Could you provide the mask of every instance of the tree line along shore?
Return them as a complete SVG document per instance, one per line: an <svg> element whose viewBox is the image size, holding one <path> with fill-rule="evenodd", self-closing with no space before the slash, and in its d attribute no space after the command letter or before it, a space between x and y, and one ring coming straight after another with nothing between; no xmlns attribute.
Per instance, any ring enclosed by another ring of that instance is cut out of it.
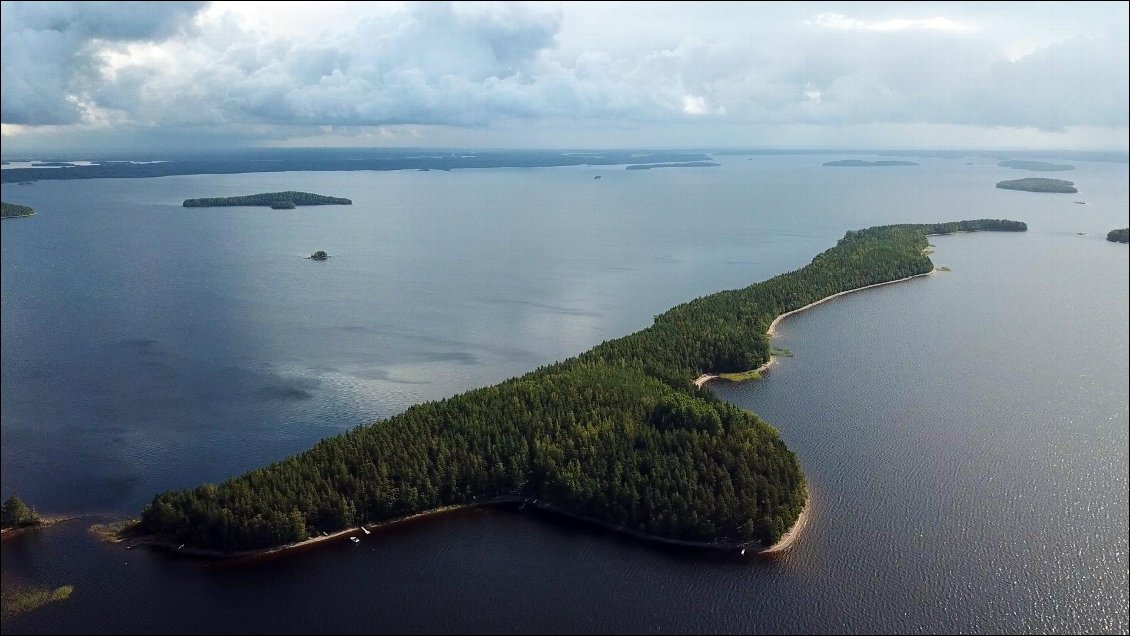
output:
<svg viewBox="0 0 1130 636"><path fill-rule="evenodd" d="M493 498L521 497L536 500L569 514L639 535L704 545L773 544L795 524L806 503L806 484L797 459L770 424L695 387L692 380L701 373L738 372L758 368L771 357L767 328L776 317L840 292L930 272L934 268L926 252L927 235L979 230L1026 231L1025 223L1001 220L978 220L929 225L892 225L852 231L805 267L741 289L719 292L680 305L656 317L650 328L605 342L580 355L492 386L411 407L402 414L320 441L310 450L226 481L157 495L143 513L139 530L169 544L223 552L258 550L305 541L311 536Z"/></svg>
<svg viewBox="0 0 1130 636"><path fill-rule="evenodd" d="M292 209L298 206L331 205L352 205L351 199L295 191L263 193L242 196L226 197L194 198L184 200L183 207L222 207L245 206L268 206L274 209Z"/></svg>

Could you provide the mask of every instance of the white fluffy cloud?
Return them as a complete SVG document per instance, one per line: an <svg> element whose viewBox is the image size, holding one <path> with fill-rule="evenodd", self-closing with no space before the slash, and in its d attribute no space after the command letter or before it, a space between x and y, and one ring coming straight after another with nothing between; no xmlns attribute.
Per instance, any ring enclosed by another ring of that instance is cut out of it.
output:
<svg viewBox="0 0 1130 636"><path fill-rule="evenodd" d="M1127 128L1127 47L1124 25L1111 30L1109 18L1125 15L1125 7L1102 5L1093 22L1082 21L1060 36L1022 5L985 14L942 15L930 6L915 14L853 14L850 8L803 13L796 7L663 6L655 9L654 36L648 37L650 7L603 8L600 22L568 20L567 12L587 11L583 5L426 3L370 12L365 5L335 7L333 24L319 22L318 3L309 4L309 32L255 24L253 11L201 10L199 3L5 3L3 11L3 91L0 117L29 135L41 124L74 124L176 137L191 134L239 139L317 138L319 131L409 128L413 131L489 128L504 123L508 130L546 125L562 128L697 126L721 128L782 126L941 125L1029 128L1061 132L1072 127ZM1022 42L1025 55L1009 54Z"/></svg>
<svg viewBox="0 0 1130 636"><path fill-rule="evenodd" d="M0 113L5 124L64 124L81 122L92 92L99 88L101 51L129 42L162 40L177 33L205 3L198 2L173 2L161 3L139 2L4 2L0 8Z"/></svg>

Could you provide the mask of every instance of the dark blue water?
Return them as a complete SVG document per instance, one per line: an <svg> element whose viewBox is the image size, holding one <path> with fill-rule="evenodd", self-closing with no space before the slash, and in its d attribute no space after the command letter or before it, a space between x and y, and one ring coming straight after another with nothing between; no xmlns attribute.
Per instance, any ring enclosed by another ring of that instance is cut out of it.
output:
<svg viewBox="0 0 1130 636"><path fill-rule="evenodd" d="M813 520L795 549L777 561L731 560L654 549L602 533L506 512L474 511L381 532L358 546L345 543L253 567L201 567L95 543L82 520L3 543L4 584L76 585L71 599L5 622L5 632L670 631L1124 631L1128 630L1127 250L1101 240L1107 230L1127 225L1126 165L1077 163L1078 196L997 191L994 182L1017 174L984 161L926 160L918 168L841 170L819 167L826 157L727 157L722 168L630 172L609 168L376 173L291 173L58 182L4 187L4 200L35 206L38 216L2 224L2 488L49 512L133 513L159 490L214 481L306 448L315 440L426 400L489 384L642 327L667 307L717 289L740 286L802 265L849 229L884 223L1004 216L1029 222L1029 234L937 237L934 261L954 271L846 297L784 321L778 343L793 350L763 383L715 387L725 398L766 416L797 452L813 487ZM181 199L285 189L351 197L354 206L283 211L179 208ZM322 264L301 258L318 248L334 256Z"/></svg>

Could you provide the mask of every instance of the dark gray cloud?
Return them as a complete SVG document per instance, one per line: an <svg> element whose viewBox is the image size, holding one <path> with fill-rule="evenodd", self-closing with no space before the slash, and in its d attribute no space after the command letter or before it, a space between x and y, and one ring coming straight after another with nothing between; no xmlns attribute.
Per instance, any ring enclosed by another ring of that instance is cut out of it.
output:
<svg viewBox="0 0 1130 636"><path fill-rule="evenodd" d="M0 8L0 31L2 35L0 62L0 111L4 123L36 125L79 123L85 114L82 104L97 85L100 74L99 51L105 46L123 42L161 40L178 32L206 2L4 2Z"/></svg>

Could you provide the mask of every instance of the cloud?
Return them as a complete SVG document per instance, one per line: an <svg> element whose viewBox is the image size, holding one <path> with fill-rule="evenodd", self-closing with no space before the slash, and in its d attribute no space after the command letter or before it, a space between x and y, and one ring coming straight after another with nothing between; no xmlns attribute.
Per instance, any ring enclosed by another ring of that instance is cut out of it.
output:
<svg viewBox="0 0 1130 636"><path fill-rule="evenodd" d="M822 28L841 30L860 30L883 31L918 30L961 31L972 30L973 26L941 16L923 19L912 19L898 18L872 21L850 18L841 14L833 13L821 13L808 22L811 26Z"/></svg>
<svg viewBox="0 0 1130 636"><path fill-rule="evenodd" d="M1072 38L1045 24L1055 37L998 39L1002 23L1019 30L1016 6L950 16L914 17L883 15L883 6L851 17L836 13L809 14L790 5L770 5L756 10L724 5L727 27L692 6L658 5L672 35L640 34L640 10L603 7L610 19L585 24L607 30L606 48L597 37L569 40L567 12L590 10L576 5L429 2L377 8L352 4L335 10L349 21L289 31L276 22L256 24L252 8L239 15L222 4L202 12L196 3L121 5L117 3L4 3L2 119L7 131L34 132L42 124L70 124L64 132L94 128L137 140L151 135L178 144L281 142L295 138L311 144L328 134L360 143L426 142L430 131L448 140L464 129L468 139L491 139L470 130L557 130L560 145L567 145L582 129L655 130L662 126L727 126L729 140L737 128L883 126L893 130L905 125L1009 127L1059 131L1077 127L1127 127L1127 45L1122 31L1104 31L1098 20L1074 28ZM679 29L678 10L693 18ZM1023 40L1024 55L1008 45ZM514 133L517 143L533 134Z"/></svg>
<svg viewBox="0 0 1130 636"><path fill-rule="evenodd" d="M123 42L161 40L179 31L204 4L200 2L50 2L4 2L0 8L0 30L2 37L0 56L0 112L4 123L37 125L78 123L83 119L89 92L99 79L99 49Z"/></svg>

